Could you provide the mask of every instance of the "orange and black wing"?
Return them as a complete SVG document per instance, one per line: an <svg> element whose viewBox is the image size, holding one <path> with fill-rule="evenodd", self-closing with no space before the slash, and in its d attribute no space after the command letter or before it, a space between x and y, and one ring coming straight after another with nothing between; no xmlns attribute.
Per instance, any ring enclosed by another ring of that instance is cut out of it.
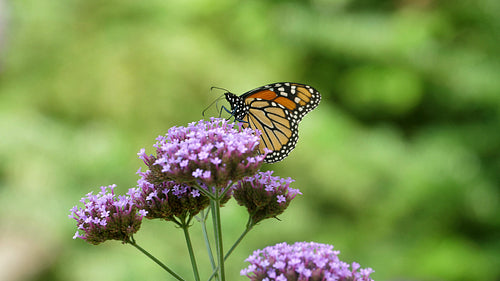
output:
<svg viewBox="0 0 500 281"><path fill-rule="evenodd" d="M315 108L319 104L321 97L318 91L312 87L307 85L295 83L284 82L266 85L250 91L238 97L230 93L226 93L226 98L230 103L236 120L242 121L244 127L249 127L262 131L259 149L264 154L264 148L268 148L271 152L266 157L264 161L268 163L272 163L280 161L286 157L295 147L298 139L298 123L302 120L303 116Z"/></svg>

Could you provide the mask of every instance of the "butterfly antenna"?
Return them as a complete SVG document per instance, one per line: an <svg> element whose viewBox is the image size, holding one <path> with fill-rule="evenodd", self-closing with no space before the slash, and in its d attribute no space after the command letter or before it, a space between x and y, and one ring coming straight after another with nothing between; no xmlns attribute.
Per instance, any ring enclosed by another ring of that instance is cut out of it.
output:
<svg viewBox="0 0 500 281"><path fill-rule="evenodd" d="M222 90L227 92L231 92L230 91L224 88L216 87L217 86L212 86L210 90L212 91L214 89Z"/></svg>
<svg viewBox="0 0 500 281"><path fill-rule="evenodd" d="M213 104L218 102L222 97L223 99L224 94L223 94L220 96L208 105L202 112L202 116L205 117L205 113ZM213 86L212 88L214 88ZM217 107L217 104L216 105Z"/></svg>

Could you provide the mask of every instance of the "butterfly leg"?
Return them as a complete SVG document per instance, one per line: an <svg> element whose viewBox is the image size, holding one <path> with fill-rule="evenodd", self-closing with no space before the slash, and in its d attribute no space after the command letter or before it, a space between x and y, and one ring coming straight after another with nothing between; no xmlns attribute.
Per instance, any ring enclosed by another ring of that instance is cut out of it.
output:
<svg viewBox="0 0 500 281"><path fill-rule="evenodd" d="M229 110L224 106L222 106L220 111L219 114L219 118L222 114L223 109L224 110L231 115L226 119L228 120L232 117L236 116L234 114L236 110L231 111ZM235 122L236 121L244 123L248 123L248 122L243 120L239 120L235 118Z"/></svg>
<svg viewBox="0 0 500 281"><path fill-rule="evenodd" d="M227 118L229 120L233 115L234 117L234 110L232 111L228 110L225 106L221 106L221 108L219 112L219 117L223 116L222 115L222 111L224 110L228 113L231 115Z"/></svg>

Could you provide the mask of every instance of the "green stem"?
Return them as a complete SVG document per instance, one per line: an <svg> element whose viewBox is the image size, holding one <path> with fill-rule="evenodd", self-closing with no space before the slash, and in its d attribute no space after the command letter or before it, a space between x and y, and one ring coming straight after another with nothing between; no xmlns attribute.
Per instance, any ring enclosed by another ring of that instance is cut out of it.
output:
<svg viewBox="0 0 500 281"><path fill-rule="evenodd" d="M229 189L230 191L233 184L234 186L234 183L232 183L228 185L223 192L223 193L220 194L219 197L217 197L220 201L229 191Z"/></svg>
<svg viewBox="0 0 500 281"><path fill-rule="evenodd" d="M243 239L249 231L253 228L254 224L253 225L251 217L250 215L249 220L245 229L243 232L225 255L224 260L226 260L230 255Z"/></svg>
<svg viewBox="0 0 500 281"><path fill-rule="evenodd" d="M245 229L243 232L229 250L224 257L224 261L226 260L243 239L246 235L255 225L256 224L253 224L252 218L250 215ZM208 281L212 280L215 275L216 275L218 268L218 266L215 270L214 268L212 275L209 277Z"/></svg>
<svg viewBox="0 0 500 281"><path fill-rule="evenodd" d="M213 252L211 248L210 241L208 235L207 227L206 226L206 222L207 216L205 216L205 212L203 209L200 213L202 218L197 220L201 223L201 226L205 243L210 262L211 262L212 270L213 271L215 271L216 270L216 266L215 261L213 256Z"/></svg>
<svg viewBox="0 0 500 281"><path fill-rule="evenodd" d="M187 224L184 218L181 226L184 232L186 243L188 250L193 270L194 276L196 281L200 281L200 279L197 265L190 237L188 228L189 228L188 222Z"/></svg>
<svg viewBox="0 0 500 281"><path fill-rule="evenodd" d="M222 226L220 214L220 209L221 205L220 202L225 196L230 189L232 184L227 186L223 192L219 194L219 189L215 188L214 193L209 191L203 190L203 193L209 193L208 197L210 198L210 207L212 211L212 220L218 263L217 267L214 267L214 264L212 264L213 268L213 272L209 279L210 281L214 276L218 277L216 280L225 281L224 252L223 247L222 230ZM210 254L211 261L214 259L211 255L211 249ZM198 186L198 188L202 188Z"/></svg>
<svg viewBox="0 0 500 281"><path fill-rule="evenodd" d="M217 242L218 248L217 246L218 266L219 268L218 273L221 281L225 281L225 277L224 256L223 246L222 231L221 221L220 210L220 203L221 197L218 196L218 192L216 189L215 194L217 199L214 203L215 207L213 211L215 215L215 224L217 236Z"/></svg>
<svg viewBox="0 0 500 281"><path fill-rule="evenodd" d="M148 252L137 244L133 238L132 238L127 242L130 244L140 251L148 257L165 270L169 273L175 278L180 281L184 281L184 279L177 274L164 264L155 257Z"/></svg>
<svg viewBox="0 0 500 281"><path fill-rule="evenodd" d="M219 247L219 241L220 237L218 232L217 223L216 213L215 211L216 207L215 200L211 200L210 205L210 207L212 215L212 219L214 238L215 242L216 254L218 258L220 250ZM217 265L212 274L209 280L211 280L212 277L217 276L217 280L219 280L218 276L219 270L219 265Z"/></svg>
<svg viewBox="0 0 500 281"><path fill-rule="evenodd" d="M206 196L211 200L216 200L216 198L213 193L208 190L205 189L200 186L200 185L196 183L195 182L194 187L204 195Z"/></svg>
<svg viewBox="0 0 500 281"><path fill-rule="evenodd" d="M215 210L215 201L213 200L211 200L210 205L210 207L212 215L212 220L214 236L215 243L216 249L217 254L219 250L218 247L219 246L218 239L219 239L218 230L216 223L217 220Z"/></svg>

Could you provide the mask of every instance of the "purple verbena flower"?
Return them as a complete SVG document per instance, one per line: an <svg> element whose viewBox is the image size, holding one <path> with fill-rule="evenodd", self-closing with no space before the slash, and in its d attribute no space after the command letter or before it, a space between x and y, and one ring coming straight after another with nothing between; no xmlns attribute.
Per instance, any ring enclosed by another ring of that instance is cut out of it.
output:
<svg viewBox="0 0 500 281"><path fill-rule="evenodd" d="M176 222L175 218L188 218L194 216L209 205L209 198L200 194L198 190L186 184L172 181L167 181L157 184L153 184L145 180L151 172L150 170L139 173L141 177L138 181L138 187L130 190L131 197L138 206L148 212L146 218L151 219L158 218ZM226 201L230 198L228 197Z"/></svg>
<svg viewBox="0 0 500 281"><path fill-rule="evenodd" d="M283 212L289 205L292 199L294 199L297 194L301 194L299 190L289 187L290 183L294 181L290 178L284 179L276 176L272 176L273 171L269 171L265 172L259 172L253 176L247 177L235 184L233 191L233 197L237 200L238 204L246 207L252 219L252 223L255 224L264 219L275 217Z"/></svg>
<svg viewBox="0 0 500 281"><path fill-rule="evenodd" d="M353 262L352 266L338 259L339 251L334 251L331 245L312 242L298 242L292 245L285 243L280 243L273 246L267 247L262 250L256 250L246 261L251 263L248 267L240 272L241 275L249 277L251 281L270 280L279 280L298 281L302 280L313 281L374 281L370 278L370 274L374 272L371 268L361 269L358 263Z"/></svg>
<svg viewBox="0 0 500 281"><path fill-rule="evenodd" d="M115 196L114 191L115 185L101 187L101 192L95 195L90 192L85 197L80 200L84 205L84 209L75 206L71 209L69 217L76 220L78 229L73 238L80 238L92 244L96 245L107 240L120 240L124 243L128 242L132 235L139 230L143 218L148 213L144 210L139 210L132 200L130 196ZM81 235L80 231L84 232Z"/></svg>
<svg viewBox="0 0 500 281"><path fill-rule="evenodd" d="M173 180L179 183L196 184L202 183L208 186L222 188L227 187L229 183L238 181L244 177L255 174L263 162L265 155L259 155L259 133L252 130L219 118L213 118L209 121L202 120L191 123L186 127L171 127L165 136L159 136L155 145L157 155L147 155L143 148L138 154L151 171L145 180L153 184L157 184Z"/></svg>

